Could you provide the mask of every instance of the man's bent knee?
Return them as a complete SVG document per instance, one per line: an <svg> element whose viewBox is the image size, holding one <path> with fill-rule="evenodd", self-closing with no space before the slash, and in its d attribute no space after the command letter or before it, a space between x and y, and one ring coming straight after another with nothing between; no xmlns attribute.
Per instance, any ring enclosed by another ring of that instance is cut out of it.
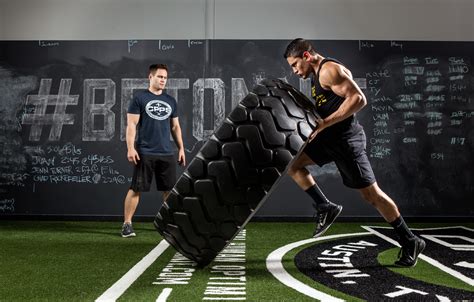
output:
<svg viewBox="0 0 474 302"><path fill-rule="evenodd" d="M379 195L379 191L380 191L376 182L364 188L359 189L359 191L365 200L370 201L368 202L373 203L377 202L378 199L380 194Z"/></svg>

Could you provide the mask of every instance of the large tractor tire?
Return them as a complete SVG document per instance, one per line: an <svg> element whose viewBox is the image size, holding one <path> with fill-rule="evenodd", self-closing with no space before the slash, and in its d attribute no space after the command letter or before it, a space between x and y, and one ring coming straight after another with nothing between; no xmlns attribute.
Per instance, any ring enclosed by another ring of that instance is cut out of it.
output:
<svg viewBox="0 0 474 302"><path fill-rule="evenodd" d="M178 251L186 257L197 262L201 266L207 266L244 227L258 209L286 171L293 159L298 155L310 134L317 127L316 116L313 104L302 93L283 81L266 79L254 88L229 115L223 123L203 146L178 180L167 199L163 204L154 220L154 224L159 233Z"/></svg>

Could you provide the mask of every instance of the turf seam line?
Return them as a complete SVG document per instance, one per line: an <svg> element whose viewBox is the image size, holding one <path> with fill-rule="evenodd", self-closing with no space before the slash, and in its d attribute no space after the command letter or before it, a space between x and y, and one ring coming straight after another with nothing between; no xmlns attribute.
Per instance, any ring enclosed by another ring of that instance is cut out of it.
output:
<svg viewBox="0 0 474 302"><path fill-rule="evenodd" d="M150 265L154 263L157 258L170 246L164 239L159 244L144 257L136 264L124 275L108 289L99 297L94 301L99 302L103 302L116 301L138 278Z"/></svg>

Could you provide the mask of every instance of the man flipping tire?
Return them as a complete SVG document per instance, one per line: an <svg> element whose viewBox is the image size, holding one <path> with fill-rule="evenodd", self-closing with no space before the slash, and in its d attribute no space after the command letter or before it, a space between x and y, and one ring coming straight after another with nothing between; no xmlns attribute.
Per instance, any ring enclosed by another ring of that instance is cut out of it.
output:
<svg viewBox="0 0 474 302"><path fill-rule="evenodd" d="M326 231L342 211L342 206L334 204L327 199L316 183L312 176L305 167L316 164L320 166L334 161L346 186L358 190L366 201L373 205L397 233L401 247L399 258L394 264L405 267L410 267L416 265L418 256L425 247L425 242L411 232L400 214L395 202L380 189L377 183L365 150L366 146L366 137L362 126L358 123L355 114L367 104L367 100L361 90L353 80L351 73L343 64L333 58L326 58L316 52L313 46L306 40L299 38L292 41L287 47L284 56L294 73L303 78L312 77L312 96L315 101L316 111L322 117L318 121L318 126L309 138L309 142L301 154L293 163L288 172L295 182L313 198L316 215L316 228L312 237L318 237Z"/></svg>

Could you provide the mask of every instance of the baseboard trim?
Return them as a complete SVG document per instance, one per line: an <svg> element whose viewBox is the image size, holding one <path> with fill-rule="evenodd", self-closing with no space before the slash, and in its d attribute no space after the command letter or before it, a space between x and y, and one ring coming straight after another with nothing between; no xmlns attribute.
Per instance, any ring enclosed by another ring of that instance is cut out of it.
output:
<svg viewBox="0 0 474 302"><path fill-rule="evenodd" d="M11 214L0 215L0 220L22 220L45 221L122 221L124 216L116 215L51 215L25 214L21 215ZM404 216L404 220L408 222L446 223L450 223L457 222L462 223L474 221L474 217L470 216ZM313 222L315 218L311 216L253 216L250 222ZM383 218L378 216L340 216L337 220L337 222L385 222ZM134 221L139 222L151 222L154 220L154 216L144 215L134 215Z"/></svg>

